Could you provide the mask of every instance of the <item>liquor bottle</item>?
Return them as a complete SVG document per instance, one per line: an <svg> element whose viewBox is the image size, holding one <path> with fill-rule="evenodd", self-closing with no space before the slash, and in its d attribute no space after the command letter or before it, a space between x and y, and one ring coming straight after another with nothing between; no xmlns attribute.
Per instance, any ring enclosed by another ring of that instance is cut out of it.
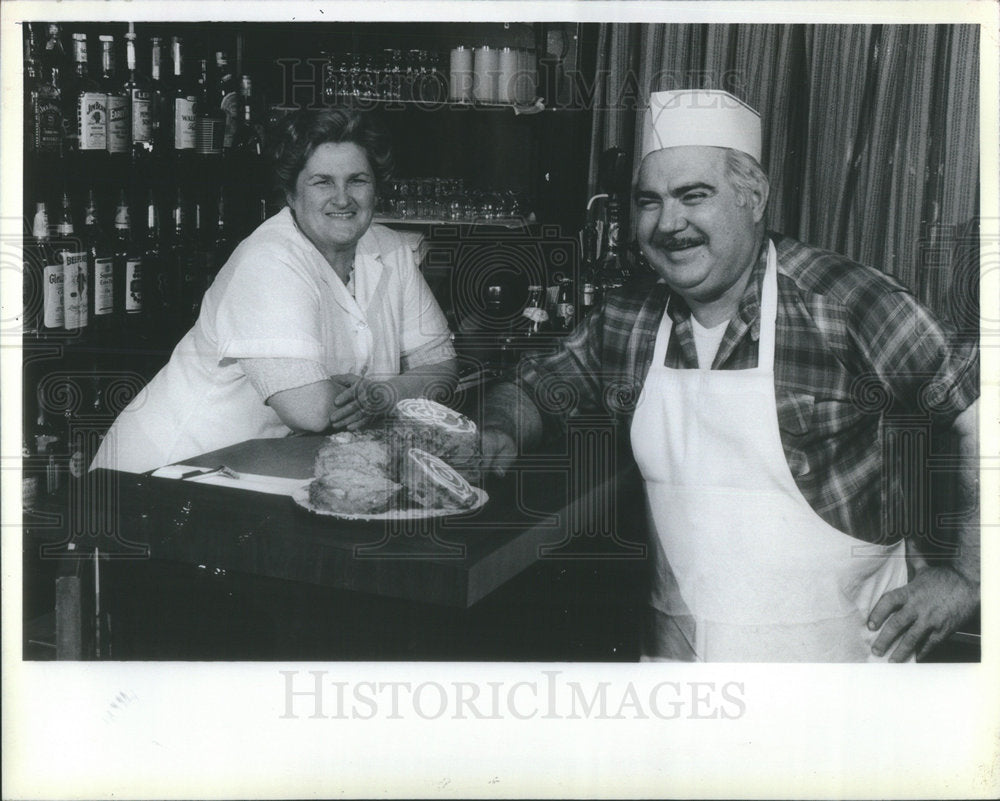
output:
<svg viewBox="0 0 1000 801"><path fill-rule="evenodd" d="M240 81L241 110L240 121L234 140L233 148L245 156L259 159L264 149L264 137L263 128L257 120L254 111L253 86L251 77L243 74Z"/></svg>
<svg viewBox="0 0 1000 801"><path fill-rule="evenodd" d="M23 263L24 272L23 277L23 334L29 338L44 338L49 332L62 328L62 310L61 281L56 280L49 286L49 277L62 274L54 267L50 240L47 210L44 202L37 202L33 222L31 239L25 243Z"/></svg>
<svg viewBox="0 0 1000 801"><path fill-rule="evenodd" d="M57 229L56 258L63 271L63 326L65 331L82 337L86 332L89 320L87 278L88 274L87 253L81 240L75 236L69 192L64 190L62 198L62 209Z"/></svg>
<svg viewBox="0 0 1000 801"><path fill-rule="evenodd" d="M218 108L222 111L225 122L223 138L223 150L229 150L233 147L234 139L240 118L240 100L239 83L230 68L227 52L217 51L215 55L216 72L215 99Z"/></svg>
<svg viewBox="0 0 1000 801"><path fill-rule="evenodd" d="M47 413L44 405L39 402L37 416L34 428L35 450L39 460L44 461L45 467L45 492L50 495L59 490L65 479L67 458L66 447L66 433L61 419L52 412Z"/></svg>
<svg viewBox="0 0 1000 801"><path fill-rule="evenodd" d="M153 115L151 85L137 70L134 25L130 22L129 31L126 35L126 60L127 76L123 87L128 99L130 126L130 148L134 158L140 158L152 151L153 141Z"/></svg>
<svg viewBox="0 0 1000 801"><path fill-rule="evenodd" d="M568 278L563 278L560 282L557 296L555 328L562 332L569 332L574 328L576 321L576 310L573 280Z"/></svg>
<svg viewBox="0 0 1000 801"><path fill-rule="evenodd" d="M90 330L96 334L107 333L114 328L116 307L114 293L115 285L113 255L113 248L100 223L94 190L90 189L88 193L84 214L84 240L87 256L88 307L90 311Z"/></svg>
<svg viewBox="0 0 1000 801"><path fill-rule="evenodd" d="M599 259L597 240L598 234L596 225L592 221L585 224L581 232L583 275L581 298L581 315L586 317L599 301L599 277L598 273Z"/></svg>
<svg viewBox="0 0 1000 801"><path fill-rule="evenodd" d="M105 152L107 148L107 96L97 81L89 75L86 34L74 33L73 40L75 71L73 82L73 96L74 117L77 129L76 144L79 151L92 154Z"/></svg>
<svg viewBox="0 0 1000 801"><path fill-rule="evenodd" d="M226 213L225 194L224 189L220 186L218 198L217 214L212 247L212 271L208 278L209 286L215 277L228 260L235 246L229 235Z"/></svg>
<svg viewBox="0 0 1000 801"><path fill-rule="evenodd" d="M49 233L49 223L46 205L38 202L33 223L33 238L37 249L36 253L42 265L41 288L41 305L39 325L39 335L44 339L60 334L64 329L64 268L59 254L53 246Z"/></svg>
<svg viewBox="0 0 1000 801"><path fill-rule="evenodd" d="M598 302L602 300L608 291L618 288L624 285L628 279L629 275L619 252L619 209L618 202L613 198L608 201L606 210L607 218L605 230L606 240L603 254L599 258L594 273L593 279L598 297Z"/></svg>
<svg viewBox="0 0 1000 801"><path fill-rule="evenodd" d="M50 84L59 88L59 116L62 129L62 142L60 146L60 153L70 152L74 149L77 137L74 98L68 87L74 73L73 64L63 45L61 28L59 24L49 23L47 27L47 38L41 58L42 70L48 77Z"/></svg>
<svg viewBox="0 0 1000 801"><path fill-rule="evenodd" d="M172 96L166 85L163 70L164 53L162 39L158 37L151 37L150 93L151 97L152 149L154 154L165 156L173 150L173 103Z"/></svg>
<svg viewBox="0 0 1000 801"><path fill-rule="evenodd" d="M122 82L117 75L114 45L114 37L110 35L99 35L102 52L102 72L100 82L107 99L107 124L106 145L108 153L116 155L128 154L130 148L130 134L131 122L128 116L129 106L129 97Z"/></svg>
<svg viewBox="0 0 1000 801"><path fill-rule="evenodd" d="M521 335L527 337L535 337L547 333L550 329L549 315L545 307L545 297L542 285L531 285L528 289L529 293L528 300L522 314L525 319L522 325Z"/></svg>
<svg viewBox="0 0 1000 801"><path fill-rule="evenodd" d="M61 27L58 23L48 23L46 27L46 42L41 57L41 63L43 70L58 69L62 75L67 76L72 70L72 63L63 45Z"/></svg>
<svg viewBox="0 0 1000 801"><path fill-rule="evenodd" d="M197 108L197 85L186 72L183 55L183 40L179 37L172 37L173 71L172 93L173 101L173 148L176 154L192 153L196 146Z"/></svg>
<svg viewBox="0 0 1000 801"><path fill-rule="evenodd" d="M195 243L187 217L183 192L178 188L176 201L173 211L173 233L166 259L167 267L172 274L177 297L174 317L168 324L175 334L183 333L196 319L200 304L203 283L198 264Z"/></svg>
<svg viewBox="0 0 1000 801"><path fill-rule="evenodd" d="M196 129L196 152L203 156L217 156L222 154L225 128L225 117L217 101L217 94L209 72L208 59L200 59L200 76L198 80L197 122Z"/></svg>
<svg viewBox="0 0 1000 801"><path fill-rule="evenodd" d="M206 201L207 191L203 190L199 194L194 207L194 230L191 238L194 248L195 274L198 278L201 289L198 300L200 304L200 296L207 287L214 276L214 256L212 228L208 221L207 203Z"/></svg>
<svg viewBox="0 0 1000 801"><path fill-rule="evenodd" d="M43 71L38 55L38 49L33 26L26 21L23 25L23 50L24 54L23 71L24 90L23 97L23 129L25 146L34 148L32 144L34 140L33 111L33 97L38 86L44 82Z"/></svg>
<svg viewBox="0 0 1000 801"><path fill-rule="evenodd" d="M156 337L164 334L173 309L173 300L172 285L163 257L158 209L153 191L148 192L147 213L147 227L142 259L142 288L141 297L146 325L142 326L150 336Z"/></svg>
<svg viewBox="0 0 1000 801"><path fill-rule="evenodd" d="M116 313L126 333L133 335L141 335L142 321L142 259L133 228L130 223L129 206L126 193L122 189L116 209L115 220L114 255L115 297L117 304Z"/></svg>
<svg viewBox="0 0 1000 801"><path fill-rule="evenodd" d="M35 82L28 97L29 107L27 120L30 131L26 144L33 152L58 157L62 155L64 144L63 103L59 67L53 67L47 71L45 78Z"/></svg>

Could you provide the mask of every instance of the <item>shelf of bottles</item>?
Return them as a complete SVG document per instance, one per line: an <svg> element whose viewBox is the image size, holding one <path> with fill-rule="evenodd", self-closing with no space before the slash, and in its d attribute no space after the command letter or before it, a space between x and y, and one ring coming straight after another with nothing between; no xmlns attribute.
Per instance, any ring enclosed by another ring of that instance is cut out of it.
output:
<svg viewBox="0 0 1000 801"><path fill-rule="evenodd" d="M252 76L236 74L225 49L204 52L183 36L140 36L131 24L124 36L72 30L72 26L35 23L24 25L25 66L23 323L25 456L44 461L46 470L25 471L28 478L52 491L62 473L75 471L66 428L82 415L98 430L110 424L119 409L108 403L109 392L128 377L132 394L165 362L170 351L195 320L203 294L235 245L270 212L262 162L264 127Z"/></svg>
<svg viewBox="0 0 1000 801"><path fill-rule="evenodd" d="M47 25L44 44L36 39L37 27L27 26L26 60L25 215L31 231L25 242L25 338L102 349L134 346L141 342L168 348L192 322L202 294L235 243L261 220L267 202L260 161L264 142L251 76L235 76L224 50L199 60L182 37L139 39L133 29L120 40L110 35L99 35L100 59L94 59L94 36L73 32L71 52L64 50L65 32L57 25Z"/></svg>

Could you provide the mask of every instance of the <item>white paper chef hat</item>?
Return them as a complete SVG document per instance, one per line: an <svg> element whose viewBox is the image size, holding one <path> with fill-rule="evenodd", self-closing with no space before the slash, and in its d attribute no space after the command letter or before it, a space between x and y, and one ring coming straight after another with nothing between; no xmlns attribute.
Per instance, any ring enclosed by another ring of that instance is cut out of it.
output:
<svg viewBox="0 0 1000 801"><path fill-rule="evenodd" d="M729 148L744 152L761 162L761 121L758 113L733 95L719 90L678 90L651 93L649 107L644 114L641 158L656 150L679 146L711 146Z"/></svg>

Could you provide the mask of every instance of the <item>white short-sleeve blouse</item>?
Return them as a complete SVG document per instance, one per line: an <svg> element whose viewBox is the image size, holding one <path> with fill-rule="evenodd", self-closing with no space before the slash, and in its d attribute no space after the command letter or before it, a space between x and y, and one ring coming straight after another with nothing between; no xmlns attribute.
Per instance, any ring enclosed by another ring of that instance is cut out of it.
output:
<svg viewBox="0 0 1000 801"><path fill-rule="evenodd" d="M397 376L403 369L455 357L446 320L415 263L412 251L397 232L374 224L357 244L353 279L354 297L316 248L299 230L288 207L262 224L238 246L205 295L198 321L176 346L168 363L115 420L91 465L139 473L249 439L286 436L291 431L262 399L238 363L240 359L277 357L303 359L319 363L326 375L364 372L372 378Z"/></svg>

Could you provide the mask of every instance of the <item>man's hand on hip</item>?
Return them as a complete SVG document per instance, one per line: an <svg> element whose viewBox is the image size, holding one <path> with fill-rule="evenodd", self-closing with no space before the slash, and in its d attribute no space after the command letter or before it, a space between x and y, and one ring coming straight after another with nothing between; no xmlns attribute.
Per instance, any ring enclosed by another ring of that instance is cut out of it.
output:
<svg viewBox="0 0 1000 801"><path fill-rule="evenodd" d="M896 643L890 657L891 662L905 662L914 654L921 659L954 632L974 612L979 601L979 587L949 567L930 567L919 571L907 585L883 594L869 615L868 624L873 631L882 628L872 647L872 652L877 656L883 655Z"/></svg>
<svg viewBox="0 0 1000 801"><path fill-rule="evenodd" d="M512 437L506 433L494 428L487 428L482 431L482 470L487 473L494 473L502 478L513 462L517 454L517 447Z"/></svg>

